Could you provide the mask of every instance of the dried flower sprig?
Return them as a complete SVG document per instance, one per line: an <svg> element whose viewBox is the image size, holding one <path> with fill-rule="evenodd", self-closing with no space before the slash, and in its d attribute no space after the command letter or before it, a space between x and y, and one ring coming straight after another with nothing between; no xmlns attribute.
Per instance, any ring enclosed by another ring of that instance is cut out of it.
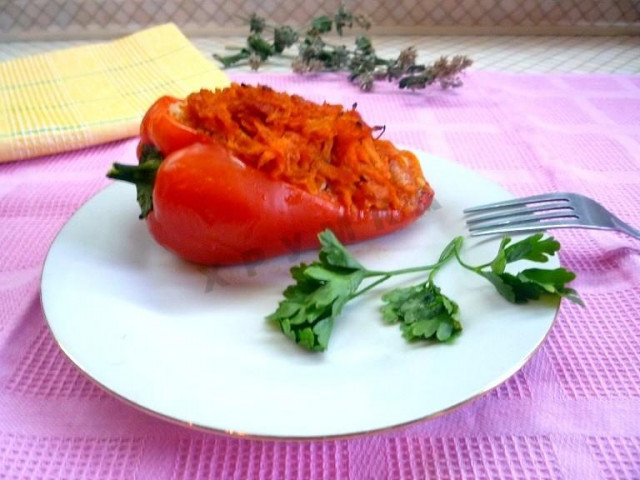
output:
<svg viewBox="0 0 640 480"><path fill-rule="evenodd" d="M265 19L254 14L249 18L249 25L250 33L247 39L246 46L240 49L237 53L227 56L213 55L214 58L222 63L225 68L227 68L245 61L250 65L253 70L257 70L268 58L277 54L281 54L285 49L294 45L298 40L299 36L297 32L289 26L274 27L268 27ZM273 30L273 42L269 42L264 36L264 32L268 29Z"/></svg>
<svg viewBox="0 0 640 480"><path fill-rule="evenodd" d="M250 33L246 45L238 53L227 56L213 55L225 68L245 62L255 71L271 57L282 54L284 50L297 44L298 53L291 63L292 70L298 74L325 72L347 71L351 82L357 83L362 90L367 91L371 90L376 80L385 80L398 83L399 88L415 90L437 83L444 89L462 87L461 74L472 64L472 60L460 54L450 58L443 56L430 65L417 64L417 51L412 47L402 50L396 59L384 59L378 56L369 37L363 35L356 37L354 49L349 49L344 45L334 45L326 41L322 36L334 30L341 36L346 28L358 27L368 31L372 24L364 15L356 14L341 6L332 18L325 15L314 18L304 32L303 36L287 25L276 27L267 25L265 19L254 14L249 20ZM264 35L267 30L273 31L273 41L267 40Z"/></svg>

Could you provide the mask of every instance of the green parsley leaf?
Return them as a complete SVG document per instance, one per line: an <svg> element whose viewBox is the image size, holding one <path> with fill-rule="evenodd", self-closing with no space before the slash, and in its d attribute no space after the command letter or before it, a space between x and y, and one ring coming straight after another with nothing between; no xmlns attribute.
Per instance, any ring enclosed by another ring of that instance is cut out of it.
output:
<svg viewBox="0 0 640 480"><path fill-rule="evenodd" d="M507 273L498 274L493 272L483 272L478 273L494 285L498 293L508 301L512 303L520 303L516 301L516 296L514 290L510 284L509 279L514 276Z"/></svg>
<svg viewBox="0 0 640 480"><path fill-rule="evenodd" d="M367 271L346 249L330 230L325 230L317 236L322 246L319 255L319 260L309 265L303 263L290 269L291 274L296 283L286 288L283 294L285 298L279 305L276 311L268 317L269 320L277 322L284 334L306 349L323 352L327 347L335 319L342 311L345 304L354 297L367 272Z"/></svg>
<svg viewBox="0 0 640 480"><path fill-rule="evenodd" d="M382 300L387 304L382 307L383 320L387 323L399 323L404 337L409 341L424 340L430 340L444 342L450 340L460 333L462 329L458 305L450 299L441 293L440 289L430 282L406 288L396 289L382 296Z"/></svg>
<svg viewBox="0 0 640 480"><path fill-rule="evenodd" d="M322 247L319 254L320 261L324 264L351 270L361 270L365 268L349 253L345 247L337 238L332 231L327 229L320 233L318 237Z"/></svg>
<svg viewBox="0 0 640 480"><path fill-rule="evenodd" d="M534 284L543 290L545 294L561 297L579 305L584 306L583 302L579 297L575 290L565 286L577 277L574 273L563 268L559 268L551 270L539 269L532 268L524 270L517 275L522 282Z"/></svg>
<svg viewBox="0 0 640 480"><path fill-rule="evenodd" d="M504 253L508 264L523 259L530 260L536 262L544 263L560 249L560 243L552 237L548 237L544 239L542 233L538 233L528 237L505 248ZM506 237L507 243L512 239Z"/></svg>
<svg viewBox="0 0 640 480"><path fill-rule="evenodd" d="M355 270L348 272L332 270L330 265L326 265L320 262L315 262L309 265L302 264L292 268L291 273L296 283L287 287L284 293L284 299L280 302L276 311L267 318L278 323L283 333L304 348L315 351L322 351L326 349L333 328L334 320L341 313L344 306L353 296L364 278L364 270Z"/></svg>
<svg viewBox="0 0 640 480"><path fill-rule="evenodd" d="M524 270L518 274L518 278L524 281L535 283L541 287L546 291L550 293L554 293L563 288L565 284L570 282L575 279L576 275L572 272L568 271L563 268L559 268L551 270L539 269L534 268Z"/></svg>
<svg viewBox="0 0 640 480"><path fill-rule="evenodd" d="M525 303L531 300L539 300L543 295L561 298L566 298L570 301L582 305L582 301L578 296L576 291L565 286L575 278L575 274L563 268L551 269L553 270L537 269L526 269L515 275L505 272L498 274L491 272L480 272L481 275L492 283L500 295L510 302L518 304Z"/></svg>

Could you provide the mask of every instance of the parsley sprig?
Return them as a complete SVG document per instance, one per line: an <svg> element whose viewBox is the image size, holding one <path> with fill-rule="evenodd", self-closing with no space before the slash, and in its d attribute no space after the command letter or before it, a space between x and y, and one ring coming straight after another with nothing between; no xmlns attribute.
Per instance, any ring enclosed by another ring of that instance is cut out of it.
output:
<svg viewBox="0 0 640 480"><path fill-rule="evenodd" d="M461 251L464 239L460 236L453 239L444 249L435 264L388 271L369 270L353 257L329 229L318 235L321 246L317 260L309 264L302 263L291 268L291 275L295 282L283 291L284 298L268 319L278 324L283 333L300 346L313 351L324 351L328 346L335 320L341 313L348 302L395 276L411 273L430 272L425 281L409 287L397 288L382 295L382 318L386 323L399 325L403 336L409 341L449 342L462 332L459 305L443 293L434 280L441 267L454 258L465 269L479 275L489 281L500 295L510 302L520 304L546 296L561 298L583 305L576 291L566 285L576 278L574 273L563 268L550 269L528 268L514 274L506 271L507 265L522 260L545 263L559 251L561 245L552 237L544 238L540 232L513 243L510 237L503 238L493 259L486 264L471 266L462 259Z"/></svg>

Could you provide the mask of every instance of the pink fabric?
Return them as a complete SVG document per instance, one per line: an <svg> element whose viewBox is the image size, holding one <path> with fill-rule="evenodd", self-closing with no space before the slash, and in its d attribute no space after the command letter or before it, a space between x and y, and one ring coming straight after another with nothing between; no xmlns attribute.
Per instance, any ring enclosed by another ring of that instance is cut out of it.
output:
<svg viewBox="0 0 640 480"><path fill-rule="evenodd" d="M77 152L0 166L0 479L258 479L484 479L640 479L640 242L614 233L573 230L557 232L564 246L562 261L579 274L576 284L588 307L584 309L564 303L557 322L543 346L522 370L494 391L447 415L396 431L348 440L305 442L257 441L192 431L142 413L101 391L62 355L45 325L39 299L39 276L46 252L59 228L83 202L109 182L103 176L112 161L132 162L136 141L130 140ZM473 72L459 91L400 92L385 84L364 95L339 77L320 78L285 75L235 75L236 81L261 82L320 101L355 103L371 124L386 125L385 137L454 160L505 186L516 195L565 190L581 192L601 201L622 218L640 228L640 83L635 76L538 76Z"/></svg>

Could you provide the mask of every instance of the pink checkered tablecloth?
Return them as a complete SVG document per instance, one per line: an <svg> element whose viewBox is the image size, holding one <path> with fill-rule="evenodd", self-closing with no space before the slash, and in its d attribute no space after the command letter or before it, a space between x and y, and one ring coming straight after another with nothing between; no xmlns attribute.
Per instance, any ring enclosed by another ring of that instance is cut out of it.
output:
<svg viewBox="0 0 640 480"><path fill-rule="evenodd" d="M59 155L0 165L0 479L157 479L433 479L640 479L640 241L614 233L575 230L553 233L563 242L562 263L579 274L575 284L588 306L584 309L565 302L549 337L532 359L515 375L492 392L448 414L406 428L360 438L306 442L253 440L193 431L150 416L105 393L79 372L57 347L45 323L39 299L39 279L45 255L58 230L89 197L109 183L104 174L113 161L133 162L135 139ZM290 75L235 75L233 80L265 84L318 101L356 103L369 124L387 125L385 135L396 142L453 160L497 182L518 196L555 191L575 191L594 197L627 222L640 226L640 76L516 75L472 71L462 89L451 91L400 92L385 84L365 95L339 77L301 77Z"/></svg>

